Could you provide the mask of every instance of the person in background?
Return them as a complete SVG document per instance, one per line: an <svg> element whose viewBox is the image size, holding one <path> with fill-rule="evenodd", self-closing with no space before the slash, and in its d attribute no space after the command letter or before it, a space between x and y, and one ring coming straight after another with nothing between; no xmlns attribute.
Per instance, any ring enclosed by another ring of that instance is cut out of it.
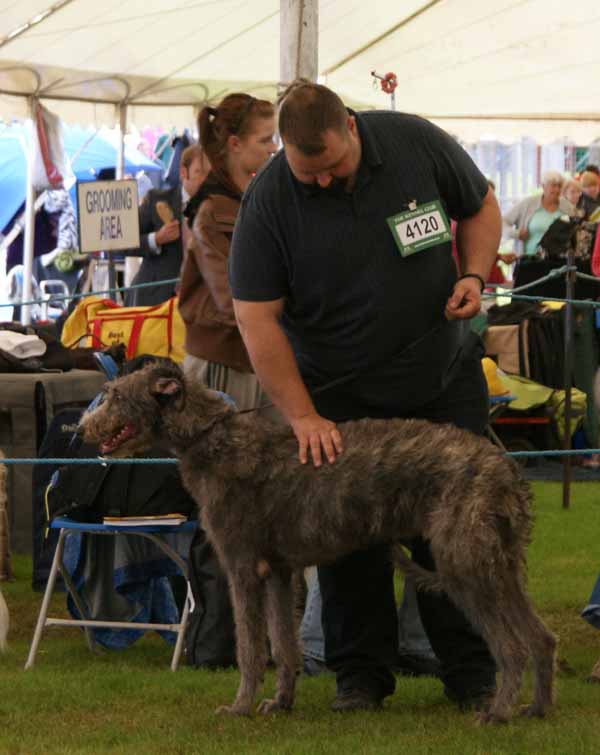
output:
<svg viewBox="0 0 600 755"><path fill-rule="evenodd" d="M186 327L184 371L197 375L208 387L227 393L241 410L257 406L262 395L236 323L227 275L227 268L231 238L243 193L255 174L276 150L274 105L246 94L228 94L216 108L205 106L199 114L198 131L211 170L202 186L190 202L185 214L192 229L192 239L182 266L179 308Z"/></svg>
<svg viewBox="0 0 600 755"><path fill-rule="evenodd" d="M581 183L578 179L570 178L565 180L562 190L561 195L564 198L575 208L576 208L582 195L582 188ZM583 218L584 211L576 209L574 214Z"/></svg>
<svg viewBox="0 0 600 755"><path fill-rule="evenodd" d="M49 214L58 213L56 248L50 252L41 256L41 262L44 267L54 266L58 272L68 272L74 268L74 256L79 252L77 221L75 211L68 191L64 189L45 190L44 208Z"/></svg>
<svg viewBox="0 0 600 755"><path fill-rule="evenodd" d="M596 212L600 206L600 200L599 196L600 190L600 179L598 175L592 171L586 170L581 175L580 180L582 191L577 207L578 209L583 211L583 219L595 222L600 218L600 214Z"/></svg>
<svg viewBox="0 0 600 755"><path fill-rule="evenodd" d="M140 232L140 246L138 250L127 252L127 256L142 256L143 260L139 270L133 279L132 284L150 283L175 279L179 276L183 257L183 248L181 228L182 214L190 198L195 194L208 174L210 166L199 144L188 146L183 152L179 169L180 185L168 190L151 189L145 195L139 210ZM176 283L158 285L129 290L124 301L129 306L142 306L159 304L175 295Z"/></svg>
<svg viewBox="0 0 600 755"><path fill-rule="evenodd" d="M535 258L538 245L542 237L554 220L564 214L572 215L574 210L573 205L560 195L564 180L562 176L558 171L546 171L542 178L542 193L524 199L512 207L503 217L503 221L505 232L509 237L515 240L515 254L519 261Z"/></svg>

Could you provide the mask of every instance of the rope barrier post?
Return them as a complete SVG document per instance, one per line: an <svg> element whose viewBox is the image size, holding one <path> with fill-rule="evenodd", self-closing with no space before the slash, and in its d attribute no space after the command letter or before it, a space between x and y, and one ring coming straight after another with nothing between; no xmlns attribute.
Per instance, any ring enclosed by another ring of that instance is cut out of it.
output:
<svg viewBox="0 0 600 755"><path fill-rule="evenodd" d="M565 404L563 448L566 451L571 449L571 399L573 356L573 303L576 274L573 249L569 249L567 254L566 291L566 298L564 328L564 376ZM563 457L563 494L562 505L565 509L570 507L571 467L571 456L566 453Z"/></svg>

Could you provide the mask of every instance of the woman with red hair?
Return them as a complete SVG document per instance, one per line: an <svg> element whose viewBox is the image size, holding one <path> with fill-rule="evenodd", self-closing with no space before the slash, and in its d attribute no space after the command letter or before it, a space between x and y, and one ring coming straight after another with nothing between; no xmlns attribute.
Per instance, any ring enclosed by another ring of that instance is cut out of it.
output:
<svg viewBox="0 0 600 755"><path fill-rule="evenodd" d="M231 239L243 193L255 174L276 150L274 141L275 113L272 103L241 93L227 95L216 107L205 106L200 112L198 122L200 141L211 166L211 171L198 192L189 203L185 213L192 233L184 253L179 298L179 308L186 327L184 371L193 373L211 388L222 391L230 395L240 410L258 406L261 392L235 320L227 270Z"/></svg>

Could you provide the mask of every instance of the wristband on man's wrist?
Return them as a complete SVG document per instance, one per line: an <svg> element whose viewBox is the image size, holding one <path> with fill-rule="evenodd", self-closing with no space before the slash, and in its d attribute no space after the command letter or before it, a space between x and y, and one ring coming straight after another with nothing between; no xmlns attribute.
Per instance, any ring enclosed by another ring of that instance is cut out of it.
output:
<svg viewBox="0 0 600 755"><path fill-rule="evenodd" d="M485 288L485 281L481 275L474 273L465 273L460 275L457 280L461 280L467 278L476 278L480 282L481 292L483 292Z"/></svg>

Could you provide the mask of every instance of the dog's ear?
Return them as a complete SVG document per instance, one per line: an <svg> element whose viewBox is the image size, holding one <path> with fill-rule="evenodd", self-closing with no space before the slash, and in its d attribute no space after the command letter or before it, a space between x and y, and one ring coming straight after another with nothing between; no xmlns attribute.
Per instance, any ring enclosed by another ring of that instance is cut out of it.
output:
<svg viewBox="0 0 600 755"><path fill-rule="evenodd" d="M159 402L163 406L173 403L174 408L178 411L182 410L185 404L185 388L183 382L178 377L172 376L158 375L152 378L150 386L150 392Z"/></svg>

